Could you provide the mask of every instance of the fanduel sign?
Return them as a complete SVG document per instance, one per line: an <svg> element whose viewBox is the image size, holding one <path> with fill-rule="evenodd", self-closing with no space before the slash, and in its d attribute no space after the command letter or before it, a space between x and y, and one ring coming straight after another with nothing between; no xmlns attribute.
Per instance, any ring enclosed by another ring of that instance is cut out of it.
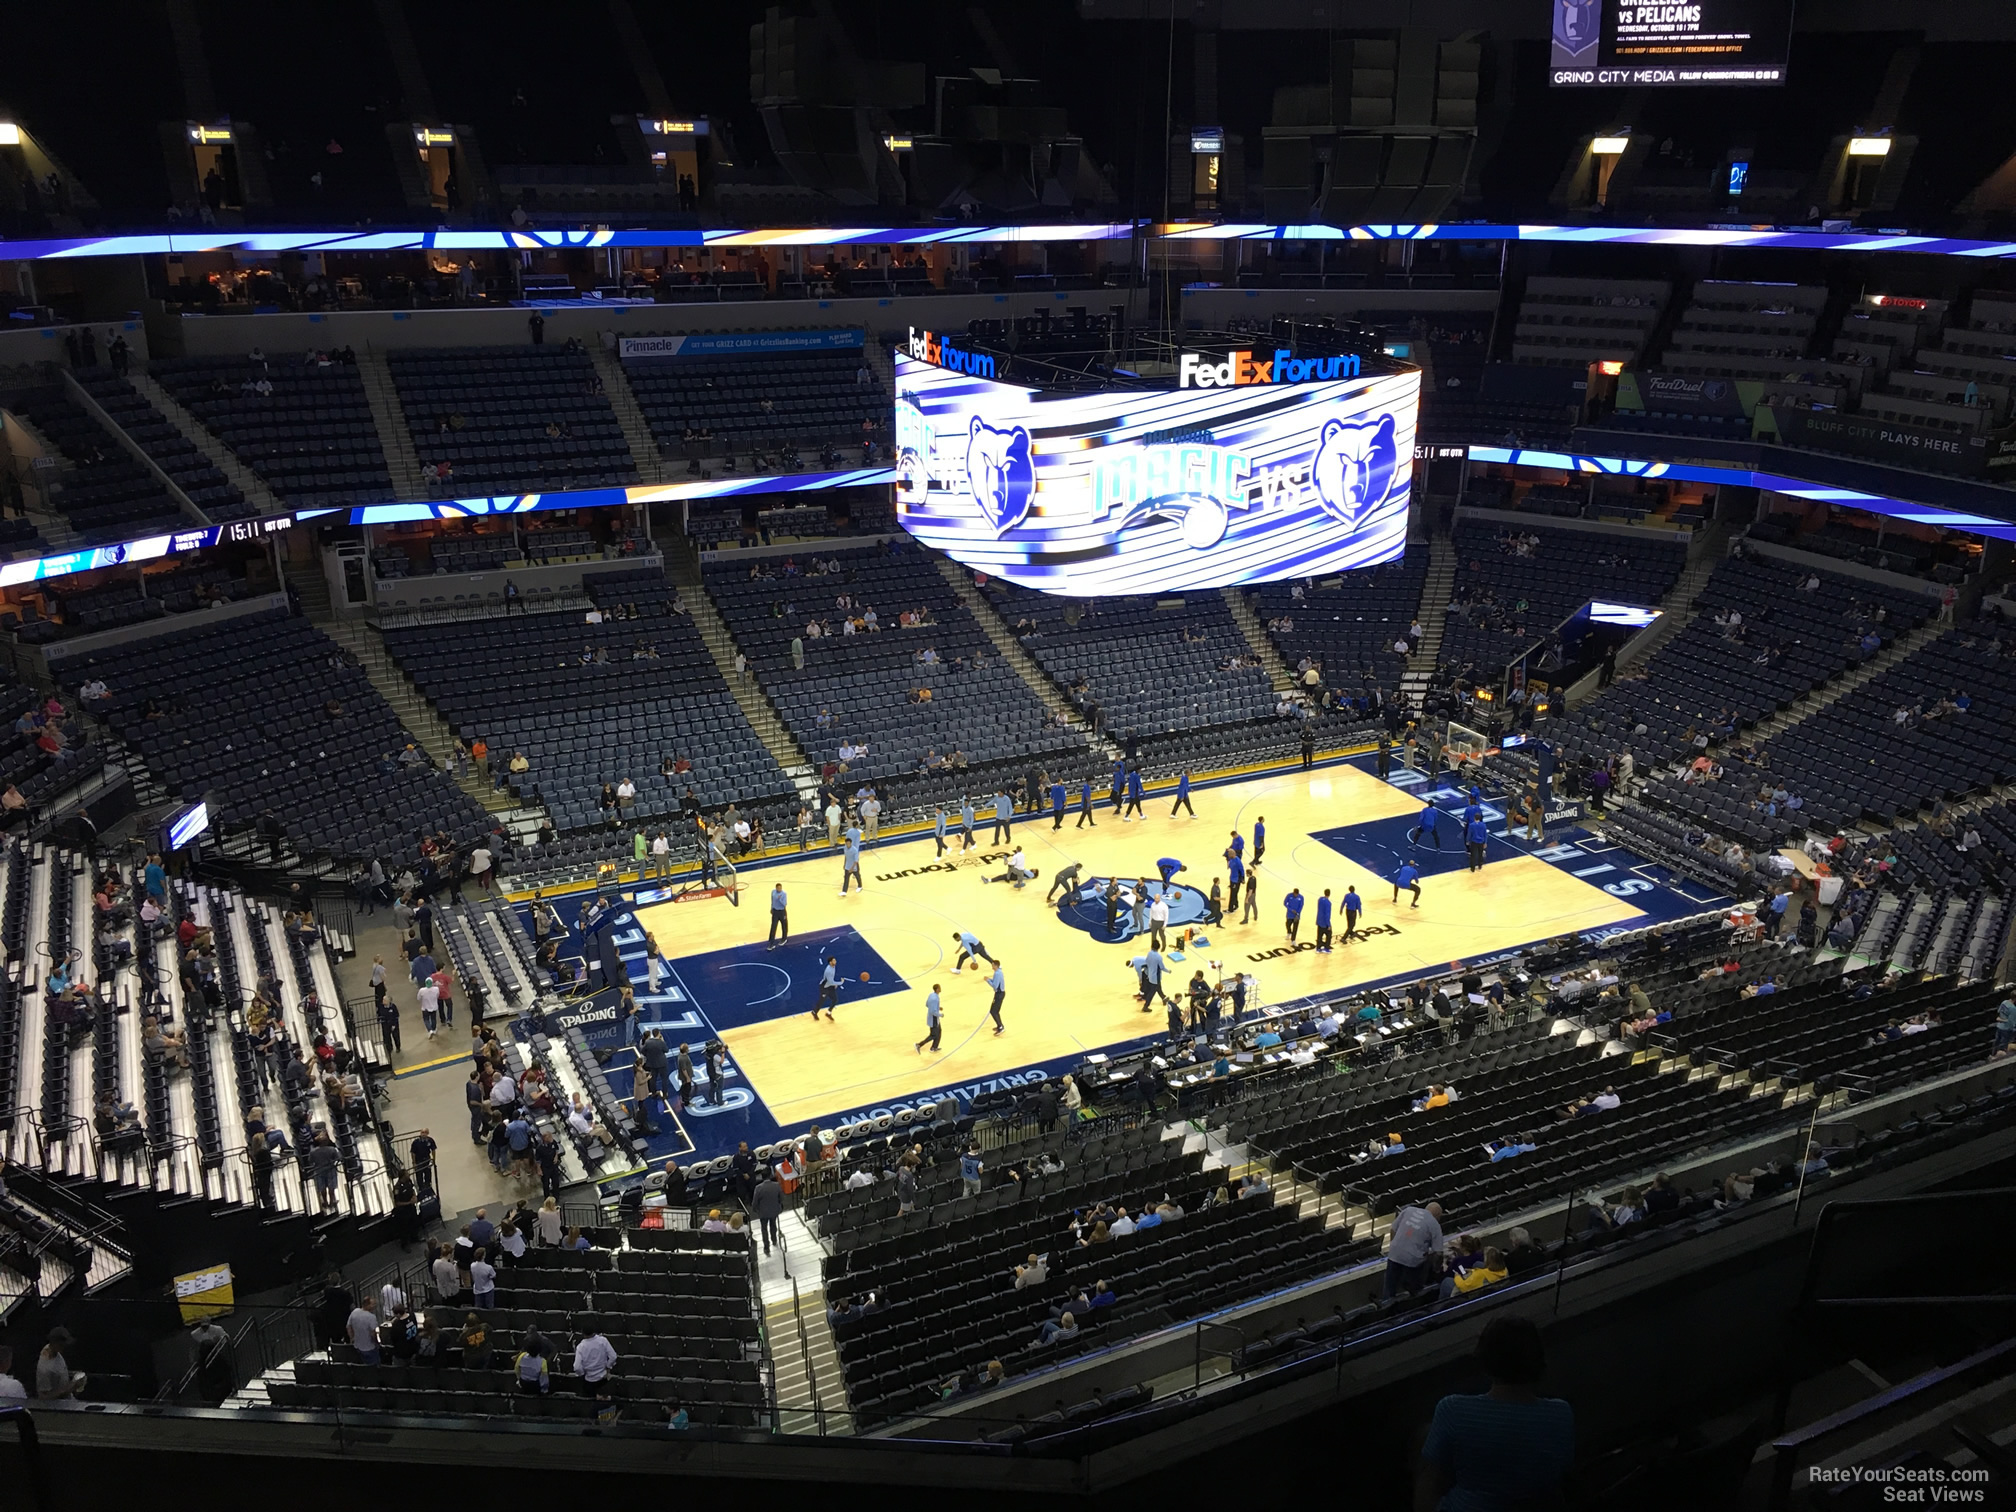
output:
<svg viewBox="0 0 2016 1512"><path fill-rule="evenodd" d="M1219 362L1195 353L1184 353L1179 360L1179 388L1236 387L1360 377L1361 359L1356 355L1337 355L1304 359L1295 357L1288 349L1276 349L1269 360L1258 360L1250 349L1233 351Z"/></svg>
<svg viewBox="0 0 2016 1512"><path fill-rule="evenodd" d="M996 377L995 357L990 354L957 348L938 334L913 328L909 329L907 354L917 360L951 371L988 379Z"/></svg>

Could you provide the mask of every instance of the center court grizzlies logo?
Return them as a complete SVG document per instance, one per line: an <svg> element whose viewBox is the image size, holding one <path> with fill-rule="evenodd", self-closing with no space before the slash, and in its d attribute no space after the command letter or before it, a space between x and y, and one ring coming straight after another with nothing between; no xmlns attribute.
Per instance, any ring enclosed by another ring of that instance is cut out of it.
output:
<svg viewBox="0 0 2016 1512"><path fill-rule="evenodd" d="M1591 54L1598 41L1601 28L1601 0L1553 0L1552 66L1571 66L1594 62Z"/></svg>
<svg viewBox="0 0 2016 1512"><path fill-rule="evenodd" d="M975 415L970 422L966 468L973 501L998 536L1020 524L1027 514L1034 496L1035 481L1030 439L1026 428L996 429Z"/></svg>
<svg viewBox="0 0 2016 1512"><path fill-rule="evenodd" d="M1324 424L1311 465L1311 485L1325 511L1342 523L1356 528L1390 496L1400 467L1394 417L1388 413L1369 425L1347 425L1333 418Z"/></svg>
<svg viewBox="0 0 2016 1512"><path fill-rule="evenodd" d="M1137 933L1132 922L1138 878L1120 878L1119 904L1112 933L1106 929L1108 877L1094 877L1063 897L1056 908L1059 921L1088 933L1099 941L1119 943L1149 936L1149 927L1145 920ZM1163 883L1152 876L1148 881L1149 898L1166 897L1169 909L1168 931L1172 937L1185 928L1204 923L1208 910L1208 899L1199 889L1180 883Z"/></svg>

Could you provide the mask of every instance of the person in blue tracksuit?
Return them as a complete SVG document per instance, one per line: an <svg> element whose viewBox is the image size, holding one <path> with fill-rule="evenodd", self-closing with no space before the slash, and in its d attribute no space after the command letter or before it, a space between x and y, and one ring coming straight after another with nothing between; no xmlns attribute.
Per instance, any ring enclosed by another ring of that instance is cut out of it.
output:
<svg viewBox="0 0 2016 1512"><path fill-rule="evenodd" d="M1252 865L1257 868L1261 864L1264 854L1266 839L1265 821L1263 815L1255 820L1254 829L1254 848Z"/></svg>
<svg viewBox="0 0 2016 1512"><path fill-rule="evenodd" d="M1127 774L1127 801L1122 813L1123 822L1130 822L1128 815L1141 814L1145 821L1145 814L1142 810L1143 786L1141 775L1138 768L1129 770Z"/></svg>
<svg viewBox="0 0 2016 1512"><path fill-rule="evenodd" d="M1174 804L1171 811L1172 819L1179 810L1188 810L1192 817L1196 817L1190 798L1191 772L1186 767L1180 774Z"/></svg>
<svg viewBox="0 0 2016 1512"><path fill-rule="evenodd" d="M1113 763L1110 786L1110 804L1113 809L1120 810L1123 806L1127 783L1127 773L1124 761L1117 760Z"/></svg>
<svg viewBox="0 0 2016 1512"><path fill-rule="evenodd" d="M1348 889L1341 901L1345 912L1346 930L1346 942L1356 934L1359 917L1362 911L1362 900L1353 887Z"/></svg>
<svg viewBox="0 0 2016 1512"><path fill-rule="evenodd" d="M1246 872L1245 866L1237 855L1228 852L1227 862L1228 866L1228 897L1236 904L1245 880Z"/></svg>
<svg viewBox="0 0 2016 1512"><path fill-rule="evenodd" d="M933 832L936 848L936 856L942 857L947 849L946 839L947 833L947 817L942 806L938 806L935 813Z"/></svg>
<svg viewBox="0 0 2016 1512"><path fill-rule="evenodd" d="M996 794L994 805L994 819L991 844L1000 844L1005 836L1012 839L1013 810L1013 801L1004 790Z"/></svg>
<svg viewBox="0 0 2016 1512"><path fill-rule="evenodd" d="M1287 939L1292 945L1297 939L1300 920L1304 906L1304 899L1298 887L1290 890L1283 901Z"/></svg>
<svg viewBox="0 0 2016 1512"><path fill-rule="evenodd" d="M1416 844L1424 842L1431 844L1439 851L1440 847L1438 826L1439 818L1439 811L1432 802L1425 806L1420 815L1412 838Z"/></svg>
<svg viewBox="0 0 2016 1512"><path fill-rule="evenodd" d="M1061 830L1068 804L1068 788L1061 780L1052 782L1049 794L1054 817L1053 831Z"/></svg>
<svg viewBox="0 0 2016 1512"><path fill-rule="evenodd" d="M1394 885L1393 902L1397 903L1399 893L1403 887L1411 890L1414 897L1410 906L1418 908L1420 896L1419 878L1421 874L1420 868L1410 861L1402 863L1391 876Z"/></svg>
<svg viewBox="0 0 2016 1512"><path fill-rule="evenodd" d="M1330 890L1326 888L1316 903L1315 924L1315 943L1318 952L1327 953L1331 950L1333 905Z"/></svg>
<svg viewBox="0 0 2016 1512"><path fill-rule="evenodd" d="M1481 816L1470 821L1466 831L1466 843L1468 854L1469 870L1475 872L1484 868L1489 835L1486 823Z"/></svg>
<svg viewBox="0 0 2016 1512"><path fill-rule="evenodd" d="M1171 857L1159 858L1157 864L1158 870L1165 887L1173 881L1174 875L1187 869L1181 861Z"/></svg>
<svg viewBox="0 0 2016 1512"><path fill-rule="evenodd" d="M832 1008L837 1001L840 985L836 956L829 956L825 963L820 982L817 1000L811 1015L816 1020L823 1009L829 1022L833 1017Z"/></svg>
<svg viewBox="0 0 2016 1512"><path fill-rule="evenodd" d="M1089 826L1096 827L1096 821L1093 811L1093 790L1089 777L1081 780L1079 799L1079 814L1075 829Z"/></svg>

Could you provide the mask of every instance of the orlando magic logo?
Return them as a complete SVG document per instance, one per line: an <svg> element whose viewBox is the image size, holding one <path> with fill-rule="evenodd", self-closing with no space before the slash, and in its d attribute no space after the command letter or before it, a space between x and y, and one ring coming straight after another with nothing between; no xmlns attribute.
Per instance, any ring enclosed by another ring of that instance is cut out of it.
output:
<svg viewBox="0 0 2016 1512"><path fill-rule="evenodd" d="M1350 426L1332 418L1324 424L1309 472L1312 487L1325 512L1346 525L1357 527L1390 496L1400 466L1393 415L1385 413L1374 423Z"/></svg>
<svg viewBox="0 0 2016 1512"><path fill-rule="evenodd" d="M1209 901L1201 890L1185 884L1148 879L1144 895L1138 878L1093 877L1062 897L1056 910L1060 922L1084 931L1099 940L1118 943L1149 936L1148 909L1154 899L1166 900L1169 912L1168 929L1171 934L1206 921ZM1138 928L1135 921L1137 896L1140 902Z"/></svg>
<svg viewBox="0 0 2016 1512"><path fill-rule="evenodd" d="M1020 426L1004 429L989 426L976 415L970 421L966 466L970 490L976 506L998 536L1022 523L1033 500L1035 481L1030 438L1026 429Z"/></svg>

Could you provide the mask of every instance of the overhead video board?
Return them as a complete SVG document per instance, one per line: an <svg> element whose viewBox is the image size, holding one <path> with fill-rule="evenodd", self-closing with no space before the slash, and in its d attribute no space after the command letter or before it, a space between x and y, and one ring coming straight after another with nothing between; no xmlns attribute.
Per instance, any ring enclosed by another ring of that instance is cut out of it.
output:
<svg viewBox="0 0 2016 1512"><path fill-rule="evenodd" d="M1793 14L1792 0L1582 0L1553 0L1549 83L1566 87L1775 86L1785 83Z"/></svg>
<svg viewBox="0 0 2016 1512"><path fill-rule="evenodd" d="M1360 377L1298 380L1298 375L1337 369L1335 360L1305 361L1286 351L1235 352L1183 372L1184 386L1043 390L992 380L992 362L927 335L896 356L895 437L898 523L922 541L981 571L1046 592L1083 596L1190 590L1338 572L1398 558L1405 543L1420 373L1404 364L1367 361Z"/></svg>

